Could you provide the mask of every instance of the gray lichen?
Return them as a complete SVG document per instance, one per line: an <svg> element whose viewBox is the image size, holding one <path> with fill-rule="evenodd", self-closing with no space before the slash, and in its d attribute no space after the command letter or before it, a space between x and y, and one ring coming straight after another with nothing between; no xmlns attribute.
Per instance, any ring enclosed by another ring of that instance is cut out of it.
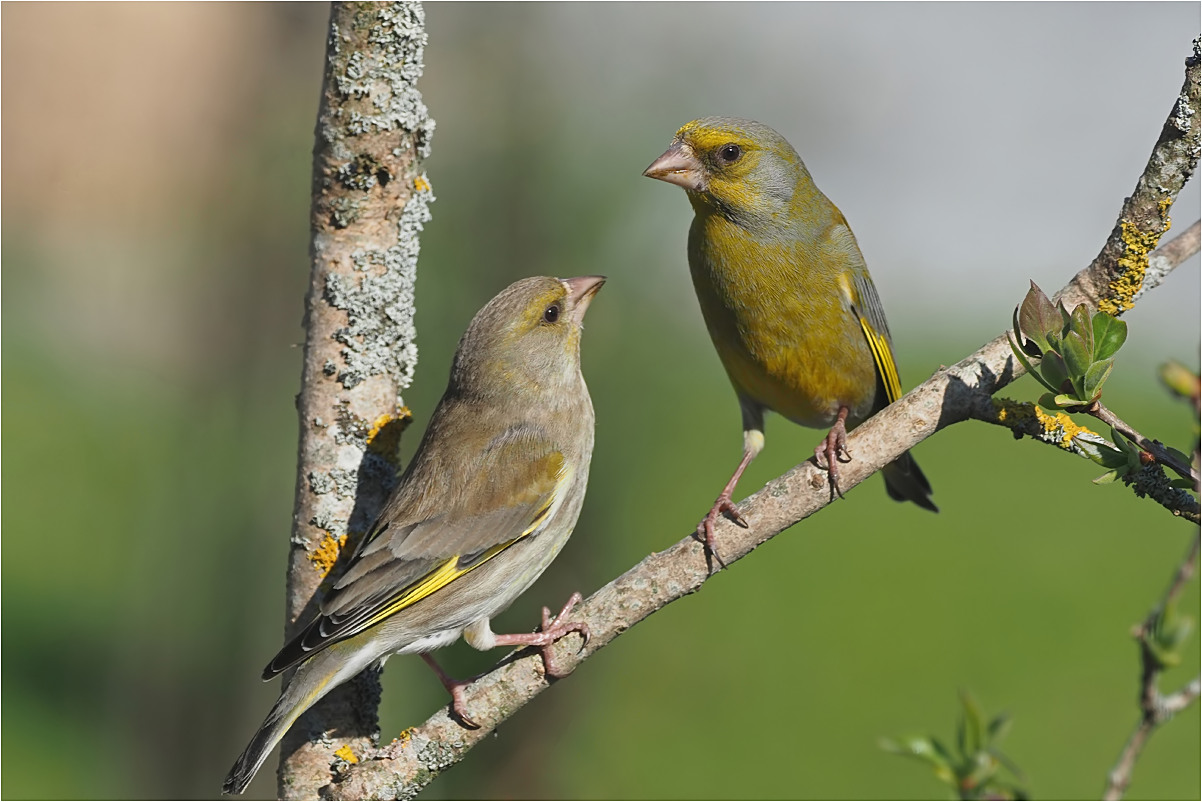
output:
<svg viewBox="0 0 1202 802"><path fill-rule="evenodd" d="M357 250L352 255L356 271L362 274L357 280L332 272L326 276L324 297L330 305L347 313L348 324L334 332L334 338L346 347L341 352L345 365L338 375L338 381L348 390L373 375L388 373L401 391L410 385L417 360L416 331L414 324L417 260L420 247L419 234L430 219L429 204L434 198L428 182L423 176L416 183L418 187L405 205L400 218L398 243L386 249Z"/></svg>
<svg viewBox="0 0 1202 802"><path fill-rule="evenodd" d="M419 157L429 157L431 139L435 127L416 85L424 70L424 48L428 41L424 26L424 11L418 2L378 6L368 40L379 46L374 52L381 54L378 61L359 51L353 51L343 59L341 50L342 32L332 22L330 48L332 61L343 61L334 81L337 91L346 98L370 99L372 113L353 110L344 118L328 121L342 126L342 132L323 126L323 135L328 143L336 146L343 141L343 134L358 135L383 131L402 130L412 133ZM352 154L341 154L349 160Z"/></svg>
<svg viewBox="0 0 1202 802"><path fill-rule="evenodd" d="M328 471L314 471L309 473L308 480L311 491L317 495L333 493L340 498L353 498L357 487L357 480L355 471L338 468L334 468Z"/></svg>
<svg viewBox="0 0 1202 802"><path fill-rule="evenodd" d="M342 50L351 37L332 21L329 67L334 77L332 85L345 102L331 105L331 113L322 117L321 132L338 166L332 178L343 188L329 202L330 219L335 228L347 228L360 220L374 190L393 181L409 180L413 189L399 215L397 244L383 248L357 250L352 256L357 278L331 273L325 277L324 299L347 315L347 325L336 330L334 339L344 346L337 380L348 390L374 375L387 374L401 392L411 384L417 358L414 301L419 235L430 218L429 205L435 198L425 174L394 175L383 156L367 154L357 136L393 132L387 151L394 159L413 146L419 159L428 157L434 124L415 84L422 74L425 44L424 11L419 3L397 3L372 7L356 15L352 27L361 41L364 33L372 46L366 50Z"/></svg>

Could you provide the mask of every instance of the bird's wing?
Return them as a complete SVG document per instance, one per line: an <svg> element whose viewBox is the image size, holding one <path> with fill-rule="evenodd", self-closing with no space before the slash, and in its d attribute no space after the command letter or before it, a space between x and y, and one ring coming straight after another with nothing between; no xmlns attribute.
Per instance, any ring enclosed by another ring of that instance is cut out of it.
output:
<svg viewBox="0 0 1202 802"><path fill-rule="evenodd" d="M884 386L889 404L898 400L902 394L899 377L891 347L891 338L876 289L867 271L854 271L853 286L853 308L870 347L877 370Z"/></svg>
<svg viewBox="0 0 1202 802"><path fill-rule="evenodd" d="M541 530L571 481L571 472L562 453L551 446L541 432L525 426L511 428L485 445L471 469L456 476L439 476L438 481L445 483L436 496L449 500L447 509L430 515L412 515L413 508L420 510L430 488L417 486L421 480L404 483L346 571L323 602L321 615L285 646L264 671L264 679L280 673L328 645L357 634L425 598L492 559L517 542Z"/></svg>
<svg viewBox="0 0 1202 802"><path fill-rule="evenodd" d="M870 348L876 368L887 398L886 403L892 403L900 398L902 394L898 373L892 351L891 338L883 309L876 289L850 228L840 214L831 229L826 245L827 256L842 262L840 275L842 287L847 294L852 313L856 316Z"/></svg>

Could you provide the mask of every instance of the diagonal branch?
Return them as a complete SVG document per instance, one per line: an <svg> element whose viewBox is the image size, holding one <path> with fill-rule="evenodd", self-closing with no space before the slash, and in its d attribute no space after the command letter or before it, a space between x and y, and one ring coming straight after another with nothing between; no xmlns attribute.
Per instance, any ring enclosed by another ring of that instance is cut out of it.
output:
<svg viewBox="0 0 1202 802"><path fill-rule="evenodd" d="M1196 491L1199 484L1199 476L1183 455L1179 457L1158 441L1146 438L1102 403L1099 399L1083 411L1092 415L1113 428L1120 434L1133 442L1149 454L1158 463L1170 468L1180 476L1191 481Z"/></svg>
<svg viewBox="0 0 1202 802"><path fill-rule="evenodd" d="M1097 433L1076 424L1064 413L1046 413L1034 404L995 398L991 409L974 408L973 415L977 420L1009 428L1017 437L1026 436L1089 460L1097 461L1097 456L1107 450L1120 452L1118 447ZM1195 524L1202 522L1202 509L1197 498L1184 490L1172 485L1159 462L1151 461L1135 472L1124 475L1122 480L1140 497L1150 497L1175 515Z"/></svg>
<svg viewBox="0 0 1202 802"><path fill-rule="evenodd" d="M455 764L500 724L549 686L537 655L520 652L503 659L500 665L467 688L464 697L481 728L467 731L441 709L420 726L409 729L376 757L346 768L323 793L332 798L400 799L414 796L440 772ZM1066 304L1114 305L1120 314L1141 290L1153 244L1166 229L1168 208L1195 168L1199 146L1198 43L1195 39L1183 89L1132 197L1125 203L1114 234L1091 265L1079 273L1060 293ZM949 366L856 429L848 439L856 459L841 468L841 485L850 489L913 446L946 426L987 413L993 394L1021 375L1004 333L956 365ZM702 545L691 535L664 551L653 554L593 594L573 616L587 623L593 635L587 645L571 635L555 646L555 659L568 671L660 608L699 589L710 575ZM715 529L723 560L730 566L762 543L831 503L824 472L808 461L769 483L738 507L751 526L744 530L723 519ZM1153 256L1179 263L1198 249L1174 242Z"/></svg>

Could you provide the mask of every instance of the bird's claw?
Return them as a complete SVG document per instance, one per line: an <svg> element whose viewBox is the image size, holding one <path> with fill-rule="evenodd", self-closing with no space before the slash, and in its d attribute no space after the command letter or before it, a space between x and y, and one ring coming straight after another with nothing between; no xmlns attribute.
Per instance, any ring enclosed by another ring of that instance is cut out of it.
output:
<svg viewBox="0 0 1202 802"><path fill-rule="evenodd" d="M544 649L573 631L581 635L582 642L577 651L577 655L582 652L591 639L591 632L587 623L581 622L567 621L566 618L573 608L584 600L580 592L574 592L557 615L552 617L547 607L542 608L542 622L540 635L545 636L546 644L538 644ZM544 650L544 663L550 675L550 667L547 663L548 654ZM551 676L561 676L556 673Z"/></svg>
<svg viewBox="0 0 1202 802"><path fill-rule="evenodd" d="M435 673L444 687L453 699L450 706L451 713L468 729L479 729L480 725L466 714L466 701L464 697L464 689L475 681L476 677L465 680L458 680L448 676L429 653L421 653L420 656Z"/></svg>
<svg viewBox="0 0 1202 802"><path fill-rule="evenodd" d="M845 498L838 484L838 466L840 462L847 463L851 462L851 454L847 447L847 436L844 420L847 412L842 412L826 437L815 450L815 462L819 468L827 471L828 479L832 494L832 500L836 495L841 499ZM824 459L827 465L821 464Z"/></svg>
<svg viewBox="0 0 1202 802"><path fill-rule="evenodd" d="M540 631L535 633L496 636L495 645L508 645L537 648L542 653L545 675L551 678L560 678L571 672L560 670L550 651L551 647L561 638L572 632L577 632L582 636L583 642L578 653L584 649L592 636L587 623L567 620L568 613L583 600L579 592L573 594L557 615L552 617L548 608L543 607Z"/></svg>
<svg viewBox="0 0 1202 802"><path fill-rule="evenodd" d="M462 691L466 684L450 690L452 697L452 702L450 708L453 714L465 728L474 730L480 729L481 725L467 715L466 710L466 706Z"/></svg>
<svg viewBox="0 0 1202 802"><path fill-rule="evenodd" d="M741 514L729 495L724 494L718 497L710 511L702 520L696 528L697 538L703 542L707 555L711 556L725 569L726 564L717 552L714 528L716 522L720 516L724 515L737 525L745 529L749 528L749 524Z"/></svg>

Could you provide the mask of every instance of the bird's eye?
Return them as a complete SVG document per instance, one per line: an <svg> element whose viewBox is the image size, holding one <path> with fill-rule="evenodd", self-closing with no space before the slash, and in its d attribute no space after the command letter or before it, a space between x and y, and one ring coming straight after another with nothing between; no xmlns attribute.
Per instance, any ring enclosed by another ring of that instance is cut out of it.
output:
<svg viewBox="0 0 1202 802"><path fill-rule="evenodd" d="M717 154L720 161L727 164L732 163L739 159L742 154L741 148L737 144L729 143L720 147Z"/></svg>
<svg viewBox="0 0 1202 802"><path fill-rule="evenodd" d="M546 308L543 314L543 319L546 323L553 324L559 319L560 313L560 308L558 304L552 304Z"/></svg>

